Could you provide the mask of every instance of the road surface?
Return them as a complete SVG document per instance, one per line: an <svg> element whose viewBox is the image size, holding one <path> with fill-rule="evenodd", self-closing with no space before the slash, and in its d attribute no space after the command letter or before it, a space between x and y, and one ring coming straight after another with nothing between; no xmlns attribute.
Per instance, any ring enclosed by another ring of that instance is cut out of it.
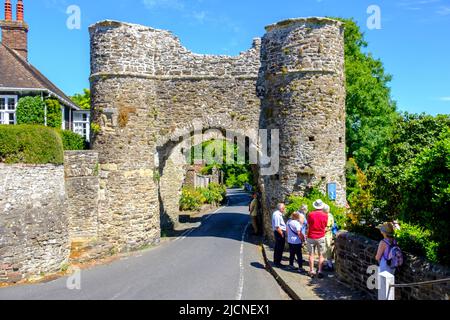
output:
<svg viewBox="0 0 450 320"><path fill-rule="evenodd" d="M81 289L68 289L66 277L48 283L18 286L0 289L0 300L18 299L57 300L187 300L282 300L289 299L270 274L265 270L260 249L255 243L255 239L250 234L248 208L249 196L241 191L230 190L228 206L214 213L203 217L201 226L184 236L138 254L127 257L107 265L99 266L86 270L82 270L79 276ZM74 287L75 282L70 287Z"/></svg>

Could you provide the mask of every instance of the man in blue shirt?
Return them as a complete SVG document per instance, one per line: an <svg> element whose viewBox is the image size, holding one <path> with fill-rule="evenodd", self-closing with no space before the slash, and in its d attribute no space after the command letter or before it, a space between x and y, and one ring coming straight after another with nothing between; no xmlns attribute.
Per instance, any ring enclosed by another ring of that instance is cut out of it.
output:
<svg viewBox="0 0 450 320"><path fill-rule="evenodd" d="M277 205L277 210L273 213L272 222L272 227L274 234L275 240L274 257L274 261L275 267L280 268L284 266L281 263L283 255L285 245L286 235L286 225L284 221L284 217L283 216L286 211L286 208L284 204L281 203Z"/></svg>

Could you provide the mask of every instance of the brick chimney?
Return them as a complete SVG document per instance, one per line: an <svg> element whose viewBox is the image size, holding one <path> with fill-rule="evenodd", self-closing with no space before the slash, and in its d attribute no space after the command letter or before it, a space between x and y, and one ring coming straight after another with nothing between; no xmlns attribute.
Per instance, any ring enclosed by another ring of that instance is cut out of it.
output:
<svg viewBox="0 0 450 320"><path fill-rule="evenodd" d="M24 21L24 13L23 0L18 0L16 10L16 21L12 21L12 6L10 0L5 0L5 20L0 20L0 27L2 31L2 43L11 49L15 51L20 55L26 60L28 59L28 41L27 37L28 29L28 25Z"/></svg>

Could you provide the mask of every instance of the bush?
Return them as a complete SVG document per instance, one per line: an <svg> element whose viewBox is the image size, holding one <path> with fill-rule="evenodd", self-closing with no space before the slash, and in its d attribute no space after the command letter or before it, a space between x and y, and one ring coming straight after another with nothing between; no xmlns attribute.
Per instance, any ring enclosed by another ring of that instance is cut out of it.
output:
<svg viewBox="0 0 450 320"><path fill-rule="evenodd" d="M202 194L205 199L206 199L206 203L218 205L222 203L226 196L226 187L216 183L212 183L206 188L200 188L199 190Z"/></svg>
<svg viewBox="0 0 450 320"><path fill-rule="evenodd" d="M341 230L342 229L347 228L349 219L344 208L337 206L334 202L330 201L326 201L327 196L321 192L317 188L313 188L307 193L305 197L295 196L290 196L286 208L289 216L293 213L299 210L303 204L307 204L311 212L313 209L313 204L317 199L321 199L327 203L330 207L330 211L334 217L335 221Z"/></svg>
<svg viewBox="0 0 450 320"><path fill-rule="evenodd" d="M416 255L425 257L431 262L435 263L439 262L439 253L438 255L439 244L432 240L432 235L430 231L423 228L422 227L401 222L400 225L401 229L396 231L396 236L399 244L402 249L403 250Z"/></svg>
<svg viewBox="0 0 450 320"><path fill-rule="evenodd" d="M83 137L71 131L65 130L58 130L62 140L64 150L83 150L87 149L87 143Z"/></svg>
<svg viewBox="0 0 450 320"><path fill-rule="evenodd" d="M183 188L181 197L180 202L180 210L185 211L195 211L200 209L202 205L206 203L211 204L219 205L225 199L226 195L226 187L216 183L212 183L206 188L200 188L194 189L189 187Z"/></svg>
<svg viewBox="0 0 450 320"><path fill-rule="evenodd" d="M17 124L26 124L45 125L45 107L46 107L45 103L40 96L31 97L27 96L29 97L24 97L19 99L16 111L16 120Z"/></svg>
<svg viewBox="0 0 450 320"><path fill-rule="evenodd" d="M185 211L195 211L200 209L202 205L207 201L200 191L192 188L183 188L182 191L182 195L180 201L180 210Z"/></svg>
<svg viewBox="0 0 450 320"><path fill-rule="evenodd" d="M0 161L9 164L15 163L38 164L45 164L49 163L56 164L63 164L63 149L62 140L55 130L44 126L28 125L0 125Z"/></svg>

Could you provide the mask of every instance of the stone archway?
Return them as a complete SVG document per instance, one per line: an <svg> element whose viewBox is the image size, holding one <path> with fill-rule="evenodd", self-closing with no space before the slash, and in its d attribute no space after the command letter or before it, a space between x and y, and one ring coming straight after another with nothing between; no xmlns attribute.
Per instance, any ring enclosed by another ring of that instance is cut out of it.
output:
<svg viewBox="0 0 450 320"><path fill-rule="evenodd" d="M177 227L179 220L179 202L184 181L186 177L186 169L189 164L187 160L187 153L195 146L207 141L214 140L222 140L237 144L242 152L246 157L245 162L250 162L258 168L258 160L261 156L261 151L258 145L257 134L254 129L249 131L242 130L238 131L231 131L225 128L219 127L204 127L198 123L190 127L197 127L196 131L183 134L181 141L173 141L175 137L167 138L169 137L162 138L158 147L156 157L158 160L155 165L159 174L159 192L161 227ZM186 132L187 129L180 132Z"/></svg>
<svg viewBox="0 0 450 320"><path fill-rule="evenodd" d="M322 188L331 182L336 184L338 204L345 204L345 95L343 26L341 22L325 18L302 18L285 21L266 27L267 32L263 39L254 39L252 48L235 57L194 54L181 45L179 39L169 32L143 26L112 21L102 21L90 27L91 45L91 70L92 118L95 123L92 146L99 154L100 191L98 220L100 238L108 241L121 250L138 248L143 245L158 243L160 238L160 202L159 176L171 168L162 163L176 159L174 151L183 135L195 131L194 121L202 122L204 128L235 131L266 129L279 131L280 142L279 157L279 170L259 179L263 194L265 214L268 218L277 201L284 201L291 193L300 193L304 184L319 182ZM270 219L266 219L266 231L270 231ZM180 171L171 171L180 178Z"/></svg>

